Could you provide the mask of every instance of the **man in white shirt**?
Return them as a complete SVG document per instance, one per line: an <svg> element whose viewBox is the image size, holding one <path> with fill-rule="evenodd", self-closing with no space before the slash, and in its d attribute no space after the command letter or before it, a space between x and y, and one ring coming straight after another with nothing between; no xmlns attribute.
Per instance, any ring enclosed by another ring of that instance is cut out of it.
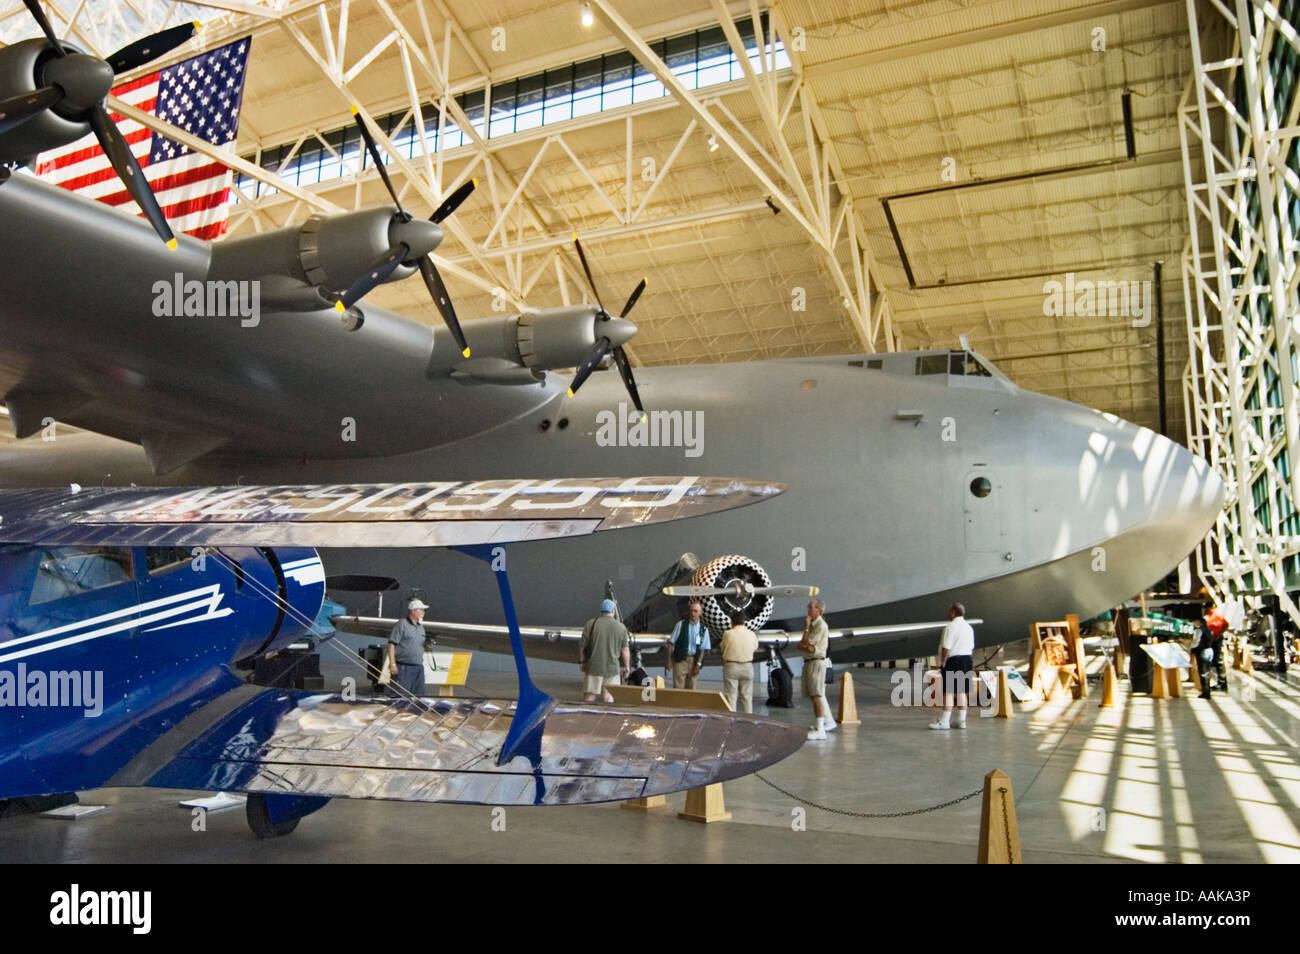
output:
<svg viewBox="0 0 1300 954"><path fill-rule="evenodd" d="M929 725L930 730L966 729L967 701L973 667L974 632L964 618L965 608L961 603L953 603L948 610L948 622L942 634L940 648L940 659L944 693L944 710L937 721ZM950 722L955 699L957 709L956 722Z"/></svg>
<svg viewBox="0 0 1300 954"><path fill-rule="evenodd" d="M807 739L815 741L827 740L827 731L833 731L838 725L829 712L829 707L824 698L824 692L829 641L829 629L824 617L824 601L815 597L808 604L805 628L798 648L803 656L803 693L812 700L815 718L814 725L807 734Z"/></svg>

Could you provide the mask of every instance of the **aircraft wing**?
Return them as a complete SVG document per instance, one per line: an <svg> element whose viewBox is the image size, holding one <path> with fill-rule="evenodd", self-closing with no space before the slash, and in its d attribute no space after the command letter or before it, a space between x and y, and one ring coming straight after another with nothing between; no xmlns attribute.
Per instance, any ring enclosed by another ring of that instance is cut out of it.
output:
<svg viewBox="0 0 1300 954"><path fill-rule="evenodd" d="M941 630L947 625L947 620L842 628L830 630L829 635L831 651L864 642L873 637L894 637ZM760 646L771 649L780 650L797 647L802 637L802 632L763 632L759 634ZM984 623L982 619L967 619L972 626Z"/></svg>
<svg viewBox="0 0 1300 954"><path fill-rule="evenodd" d="M509 630L503 625L466 623L425 619L422 624L427 633L436 639L440 647L462 650L501 653L511 653ZM550 659L573 663L577 657L577 647L582 635L582 627L545 627L520 625L520 630L526 654L531 658ZM331 618L332 625L341 632L386 640L398 620L393 618L340 615ZM662 633L630 633L633 643L644 653L657 653L663 648L666 638Z"/></svg>
<svg viewBox="0 0 1300 954"><path fill-rule="evenodd" d="M506 626L431 620L424 619L423 627L443 648L500 653L510 653L509 631ZM526 653L529 657L571 662L576 659L576 648L582 634L582 627L520 626ZM832 658L835 648L849 648L876 638L940 631L948 622L944 620L835 629L830 631ZM385 640L398 620L394 618L352 616L344 614L332 617L330 622L338 631ZM759 647L780 651L796 648L802 633L783 631L759 632ZM657 653L665 646L668 636L661 633L630 633L632 643L643 653ZM968 620L973 626L982 623L981 619Z"/></svg>
<svg viewBox="0 0 1300 954"><path fill-rule="evenodd" d="M108 784L291 795L504 805L557 805L622 800L687 790L755 772L793 753L803 742L806 729L759 716L559 702L546 719L536 768L523 754L499 767L496 763L514 715L514 701L435 699L412 702L346 702L334 695L242 687L195 712L119 772Z"/></svg>
<svg viewBox="0 0 1300 954"><path fill-rule="evenodd" d="M570 536L681 519L739 507L784 492L785 485L737 478L665 477L525 479L420 483L174 488L91 488L0 490L0 543L130 546L194 546L415 547L487 545Z"/></svg>

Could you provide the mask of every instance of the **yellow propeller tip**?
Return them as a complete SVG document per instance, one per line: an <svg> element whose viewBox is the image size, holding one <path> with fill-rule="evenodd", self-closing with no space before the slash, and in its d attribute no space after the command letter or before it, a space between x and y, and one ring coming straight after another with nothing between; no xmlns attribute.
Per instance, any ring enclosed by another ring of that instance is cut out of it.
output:
<svg viewBox="0 0 1300 954"><path fill-rule="evenodd" d="M176 250L178 247L178 243L177 239L173 237L166 242L166 247L170 250Z"/></svg>
<svg viewBox="0 0 1300 954"><path fill-rule="evenodd" d="M578 234L576 230L573 233L573 237L576 242L578 239Z"/></svg>
<svg viewBox="0 0 1300 954"><path fill-rule="evenodd" d="M474 177L470 180L472 184L476 189L478 182L477 177Z"/></svg>
<svg viewBox="0 0 1300 954"><path fill-rule="evenodd" d="M350 105L351 115L355 116L359 114L359 108L355 105Z"/></svg>
<svg viewBox="0 0 1300 954"><path fill-rule="evenodd" d="M205 26L201 22L197 21L191 21L192 26L196 32L201 32Z"/></svg>
<svg viewBox="0 0 1300 954"><path fill-rule="evenodd" d="M820 594L820 588L816 586L811 586L811 593L815 596Z"/></svg>
<svg viewBox="0 0 1300 954"><path fill-rule="evenodd" d="M341 313L346 311L345 307L341 300L335 302L335 310Z"/></svg>
<svg viewBox="0 0 1300 954"><path fill-rule="evenodd" d="M574 392L572 388L567 389L567 395L568 397L572 397L574 396Z"/></svg>
<svg viewBox="0 0 1300 954"><path fill-rule="evenodd" d="M469 358L471 354L471 349L467 347L462 350L462 354L465 358Z"/></svg>

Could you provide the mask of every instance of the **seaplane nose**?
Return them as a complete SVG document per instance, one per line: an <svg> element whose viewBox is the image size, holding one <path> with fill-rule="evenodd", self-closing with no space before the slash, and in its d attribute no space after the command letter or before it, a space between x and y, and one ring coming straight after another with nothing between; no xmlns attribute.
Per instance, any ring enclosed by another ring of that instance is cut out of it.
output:
<svg viewBox="0 0 1300 954"><path fill-rule="evenodd" d="M1134 539L1154 564L1172 567L1185 558L1208 533L1223 508L1225 483L1209 463L1178 443L1154 431L1106 415L1109 426L1098 428L1089 438L1090 450L1096 451L1099 464L1105 457L1113 467L1114 482L1109 488L1118 525L1107 526L1108 531ZM1139 589L1155 581L1137 581Z"/></svg>

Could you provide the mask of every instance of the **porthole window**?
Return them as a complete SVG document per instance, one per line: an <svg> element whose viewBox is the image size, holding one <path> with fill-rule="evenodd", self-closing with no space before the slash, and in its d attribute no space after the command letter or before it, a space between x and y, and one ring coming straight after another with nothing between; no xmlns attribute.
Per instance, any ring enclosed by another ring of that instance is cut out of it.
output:
<svg viewBox="0 0 1300 954"><path fill-rule="evenodd" d="M986 477L977 477L970 483L970 490L973 495L978 498L982 498L986 497L991 493L992 487L991 483Z"/></svg>

